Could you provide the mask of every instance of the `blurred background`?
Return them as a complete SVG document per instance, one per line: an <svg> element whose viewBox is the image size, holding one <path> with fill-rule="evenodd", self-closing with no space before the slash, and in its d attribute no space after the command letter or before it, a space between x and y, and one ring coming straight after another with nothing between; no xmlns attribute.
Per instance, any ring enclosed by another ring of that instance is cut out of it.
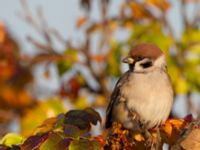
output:
<svg viewBox="0 0 200 150"><path fill-rule="evenodd" d="M172 112L173 117L183 117L191 113L195 118L200 112L200 4L199 0L123 0L98 0L94 1L90 0L61 0L57 1L49 0L14 0L0 0L0 137L9 132L18 132L25 136L30 135L38 125L39 125L47 118L55 116L60 113L65 112L71 109L80 109L88 107L93 107L99 112L103 120L105 119L105 110L111 93L117 80L123 72L127 71L127 66L120 62L134 45L144 42L151 42L159 46L165 54L167 60L169 73L171 77L175 94L175 100ZM101 130L94 130L94 134L99 134ZM103 123L96 128L103 129Z"/></svg>

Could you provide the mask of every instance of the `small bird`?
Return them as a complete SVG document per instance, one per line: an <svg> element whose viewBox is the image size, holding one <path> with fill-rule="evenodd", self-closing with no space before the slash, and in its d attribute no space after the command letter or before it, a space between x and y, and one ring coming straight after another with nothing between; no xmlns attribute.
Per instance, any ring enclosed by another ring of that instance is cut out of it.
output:
<svg viewBox="0 0 200 150"><path fill-rule="evenodd" d="M129 65L129 70L122 75L116 84L109 103L106 113L106 120L105 127L107 128L111 127L112 123L115 122L121 123L125 128L138 131L141 131L141 127L143 126L147 129L153 128L158 126L165 122L168 117L172 107L173 101L173 91L170 78L167 72L167 66L164 54L158 47L153 44L148 43L144 43L135 46L130 52L128 57L121 60Z"/></svg>

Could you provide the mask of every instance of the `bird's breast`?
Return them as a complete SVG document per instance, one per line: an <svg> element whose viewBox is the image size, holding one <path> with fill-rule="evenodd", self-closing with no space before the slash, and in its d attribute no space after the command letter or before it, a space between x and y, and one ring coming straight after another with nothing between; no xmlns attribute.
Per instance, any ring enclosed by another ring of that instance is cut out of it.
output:
<svg viewBox="0 0 200 150"><path fill-rule="evenodd" d="M126 97L127 101L127 107L130 109L134 110L140 115L141 119L141 121L149 123L149 127L153 126L162 122L166 120L170 112L172 105L173 97L173 93L170 80L169 81L168 75L164 72L156 71L144 74L140 73L132 73L129 77L129 82L126 83L122 88L122 94Z"/></svg>

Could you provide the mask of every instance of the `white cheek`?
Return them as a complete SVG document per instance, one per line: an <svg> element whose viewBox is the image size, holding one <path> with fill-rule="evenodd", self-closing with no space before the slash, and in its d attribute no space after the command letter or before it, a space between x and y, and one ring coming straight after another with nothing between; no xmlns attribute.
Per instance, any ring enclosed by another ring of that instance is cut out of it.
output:
<svg viewBox="0 0 200 150"><path fill-rule="evenodd" d="M148 68L142 68L144 67L140 64L142 64L146 62L151 61L147 58L144 59L135 63L134 70L136 72L140 72L146 70L150 69Z"/></svg>
<svg viewBox="0 0 200 150"><path fill-rule="evenodd" d="M165 57L164 55L159 56L161 57L157 57L159 58L155 61L154 66L159 67L161 67L166 66L166 62Z"/></svg>
<svg viewBox="0 0 200 150"><path fill-rule="evenodd" d="M134 67L134 71L137 71L135 72L139 71L143 71L144 69L141 65L142 62L136 62Z"/></svg>

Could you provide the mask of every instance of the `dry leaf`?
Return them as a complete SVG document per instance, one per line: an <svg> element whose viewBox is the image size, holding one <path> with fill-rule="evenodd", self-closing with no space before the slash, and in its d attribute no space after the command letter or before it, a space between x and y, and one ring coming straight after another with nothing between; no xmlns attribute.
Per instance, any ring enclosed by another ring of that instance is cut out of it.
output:
<svg viewBox="0 0 200 150"><path fill-rule="evenodd" d="M183 148L187 150L200 150L200 129L196 129L192 130L192 131L183 142L181 142L182 149Z"/></svg>

